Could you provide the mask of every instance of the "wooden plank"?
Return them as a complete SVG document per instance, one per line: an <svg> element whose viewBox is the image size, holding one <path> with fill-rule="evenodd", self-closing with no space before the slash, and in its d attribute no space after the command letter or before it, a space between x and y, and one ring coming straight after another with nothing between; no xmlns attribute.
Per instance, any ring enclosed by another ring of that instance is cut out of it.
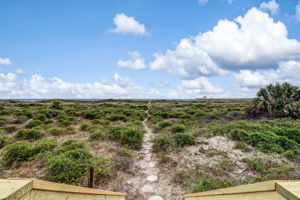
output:
<svg viewBox="0 0 300 200"><path fill-rule="evenodd" d="M216 195L209 196L193 197L186 197L185 200L287 200L275 191L270 191L272 192L266 192L248 193L234 194Z"/></svg>
<svg viewBox="0 0 300 200"><path fill-rule="evenodd" d="M299 200L300 198L300 181L296 181L292 182L292 181L290 182L277 182L276 185L276 189L278 193L279 193L287 199L290 200Z"/></svg>
<svg viewBox="0 0 300 200"><path fill-rule="evenodd" d="M27 193L32 189L32 181L30 180L14 180L0 179L0 200L15 200L19 199Z"/></svg>
<svg viewBox="0 0 300 200"><path fill-rule="evenodd" d="M125 196L125 193L115 192L103 190L88 188L70 185L64 184L56 183L45 181L37 180L33 180L33 189L38 190L54 191L59 192L77 193L86 194L97 194L101 195L120 196Z"/></svg>
<svg viewBox="0 0 300 200"><path fill-rule="evenodd" d="M234 187L227 188L204 192L198 193L194 193L185 195L185 197L197 197L215 195L233 194L244 193L263 192L271 191L275 191L275 181L268 181L264 182L245 185Z"/></svg>
<svg viewBox="0 0 300 200"><path fill-rule="evenodd" d="M61 192L52 191L36 190L32 190L30 200L71 200L106 200L106 195L86 194L75 193Z"/></svg>

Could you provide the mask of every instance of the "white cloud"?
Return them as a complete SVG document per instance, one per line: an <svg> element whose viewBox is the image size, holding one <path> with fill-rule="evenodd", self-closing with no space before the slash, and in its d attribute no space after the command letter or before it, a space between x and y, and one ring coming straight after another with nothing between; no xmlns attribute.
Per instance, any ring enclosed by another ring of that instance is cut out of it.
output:
<svg viewBox="0 0 300 200"><path fill-rule="evenodd" d="M298 5L297 3L295 10L296 8L296 12L295 16L297 21L300 21L300 2L299 0Z"/></svg>
<svg viewBox="0 0 300 200"><path fill-rule="evenodd" d="M169 82L167 81L156 81L158 82L153 82L151 85L158 88L162 88L168 86L169 84Z"/></svg>
<svg viewBox="0 0 300 200"><path fill-rule="evenodd" d="M209 1L207 0L197 0L198 2L198 4L203 5L204 5Z"/></svg>
<svg viewBox="0 0 300 200"><path fill-rule="evenodd" d="M207 0L197 0L198 4L200 5L204 5L209 1ZM226 3L232 4L234 0L225 0L228 2Z"/></svg>
<svg viewBox="0 0 300 200"><path fill-rule="evenodd" d="M8 58L0 58L0 65L12 65L12 63L10 59Z"/></svg>
<svg viewBox="0 0 300 200"><path fill-rule="evenodd" d="M118 67L123 68L128 68L132 69L139 70L147 68L147 64L146 66L145 62L143 58L142 59L139 53L135 51L131 52L128 53L128 54L131 58L131 60L124 61L122 60L118 60L117 65Z"/></svg>
<svg viewBox="0 0 300 200"><path fill-rule="evenodd" d="M150 62L150 66L152 70L163 69L168 72L177 74L183 77L197 77L200 75L226 74L226 72L249 68L258 69L267 69L276 66L281 61L300 58L300 42L294 39L289 39L287 30L284 24L280 21L276 22L267 14L256 8L252 8L243 16L237 17L234 21L224 20L220 20L213 30L190 38L183 38L179 43L174 50L168 50L163 54L154 53L154 61Z"/></svg>
<svg viewBox="0 0 300 200"><path fill-rule="evenodd" d="M263 70L258 70L254 71L248 70L242 70L238 73L233 74L235 75L236 80L240 85L248 87L261 87L266 85L270 83L280 82L287 81L291 82L291 81L300 79L300 62L295 61L293 60L289 60L291 61L280 62L277 69Z"/></svg>
<svg viewBox="0 0 300 200"><path fill-rule="evenodd" d="M25 70L24 72L22 69L19 69L15 70L15 73L18 74L25 74Z"/></svg>
<svg viewBox="0 0 300 200"><path fill-rule="evenodd" d="M275 1L277 0L271 0L268 2L264 2L260 5L260 9L268 11L270 11L272 15L273 15L277 14L279 9L279 4Z"/></svg>
<svg viewBox="0 0 300 200"><path fill-rule="evenodd" d="M225 91L221 88L216 87L211 84L209 80L205 77L198 77L198 78L191 80L184 80L181 82L181 86L186 89L193 91L197 93L209 93L216 94L224 92Z"/></svg>
<svg viewBox="0 0 300 200"><path fill-rule="evenodd" d="M144 24L142 24L137 21L136 21L134 17L129 17L123 13L119 13L121 14L118 14L114 17L113 22L114 23L116 27L114 29L110 30L111 32L118 33L126 35L126 34L141 35L146 35L147 33L146 29Z"/></svg>

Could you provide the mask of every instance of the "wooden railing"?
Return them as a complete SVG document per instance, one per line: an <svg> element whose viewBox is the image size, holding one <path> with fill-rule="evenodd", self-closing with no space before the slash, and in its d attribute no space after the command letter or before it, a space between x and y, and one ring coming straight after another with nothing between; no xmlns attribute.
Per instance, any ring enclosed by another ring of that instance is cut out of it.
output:
<svg viewBox="0 0 300 200"><path fill-rule="evenodd" d="M189 194L185 195L185 200L300 200L300 181L268 181L264 182L246 185L228 188L198 193Z"/></svg>
<svg viewBox="0 0 300 200"><path fill-rule="evenodd" d="M125 200L125 194L123 193L87 188L76 186L69 185L50 182L46 181L26 179L0 179L0 200L63 200L70 199L79 200L79 199L86 200Z"/></svg>

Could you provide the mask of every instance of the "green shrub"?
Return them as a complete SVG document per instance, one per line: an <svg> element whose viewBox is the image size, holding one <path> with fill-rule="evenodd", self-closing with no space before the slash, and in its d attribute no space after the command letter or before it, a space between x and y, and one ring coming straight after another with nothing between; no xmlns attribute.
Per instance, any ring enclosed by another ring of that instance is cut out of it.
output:
<svg viewBox="0 0 300 200"><path fill-rule="evenodd" d="M71 139L66 141L61 145L61 147L55 152L57 153L61 153L75 149L85 149L85 146L83 141L79 141Z"/></svg>
<svg viewBox="0 0 300 200"><path fill-rule="evenodd" d="M172 136L172 137L174 141L175 145L175 146L180 147L188 146L190 145L194 145L195 143L194 138L190 135L182 133L178 133Z"/></svg>
<svg viewBox="0 0 300 200"><path fill-rule="evenodd" d="M11 166L14 164L19 164L25 161L27 161L34 156L34 153L30 147L30 144L27 142L23 142L19 141L12 144L6 146L1 154L3 163L7 166Z"/></svg>
<svg viewBox="0 0 300 200"><path fill-rule="evenodd" d="M6 123L8 121L6 119L2 118L0 118L0 125L2 125Z"/></svg>
<svg viewBox="0 0 300 200"><path fill-rule="evenodd" d="M126 144L133 147L139 147L141 145L143 137L143 133L138 129L129 127L123 130L122 129L121 138L120 137L121 141L122 144Z"/></svg>
<svg viewBox="0 0 300 200"><path fill-rule="evenodd" d="M109 115L108 120L112 121L116 121L120 120L123 121L127 121L127 117L125 115L121 114L114 114L110 116Z"/></svg>
<svg viewBox="0 0 300 200"><path fill-rule="evenodd" d="M6 145L7 145L11 138L7 136L0 136L0 149L4 147Z"/></svg>
<svg viewBox="0 0 300 200"><path fill-rule="evenodd" d="M242 162L246 163L249 169L260 172L262 172L260 173L264 172L264 168L263 163L262 163L259 161L254 159L244 158L243 157Z"/></svg>
<svg viewBox="0 0 300 200"><path fill-rule="evenodd" d="M255 101L256 105L258 106L264 111L270 115L274 115L278 117L290 116L293 117L299 117L300 112L299 114L300 103L296 103L300 100L300 88L296 86L294 86L286 82L281 84L278 83L274 85L270 84L265 87L266 88L261 88L257 93L257 97Z"/></svg>
<svg viewBox="0 0 300 200"><path fill-rule="evenodd" d="M88 166L92 163L92 155L85 147L83 141L69 140L64 142L58 150L54 152L54 154L48 158L46 165L48 170L48 174L47 178L51 181L63 183L75 183L79 181L82 176L86 174Z"/></svg>
<svg viewBox="0 0 300 200"><path fill-rule="evenodd" d="M95 119L100 119L101 117L101 113L97 111L87 111L83 113L83 116L87 119L92 119L90 120Z"/></svg>
<svg viewBox="0 0 300 200"><path fill-rule="evenodd" d="M124 127L114 126L113 127L109 127L108 132L108 137L113 140L117 140L121 139L122 129L123 131Z"/></svg>
<svg viewBox="0 0 300 200"><path fill-rule="evenodd" d="M63 128L65 129L63 131L65 132L63 133L69 135L76 134L76 130L75 127L70 126L70 127Z"/></svg>
<svg viewBox="0 0 300 200"><path fill-rule="evenodd" d="M91 126L87 129L90 133L93 133L99 130L100 127L95 125Z"/></svg>
<svg viewBox="0 0 300 200"><path fill-rule="evenodd" d="M173 125L171 122L167 121L163 122L162 121L159 125L160 128L162 129Z"/></svg>
<svg viewBox="0 0 300 200"><path fill-rule="evenodd" d="M28 117L27 119L27 116L18 116L15 122L15 123L20 124L25 123L23 122L27 121Z"/></svg>
<svg viewBox="0 0 300 200"><path fill-rule="evenodd" d="M41 138L42 138L43 134L40 130L36 129L25 129L23 130L19 130L16 135L15 137L17 138L21 138L27 140L37 140Z"/></svg>
<svg viewBox="0 0 300 200"><path fill-rule="evenodd" d="M202 179L198 181L197 184L194 189L194 192L201 192L205 191L218 189L223 188L229 187L232 186L232 185L229 180L225 179Z"/></svg>
<svg viewBox="0 0 300 200"><path fill-rule="evenodd" d="M5 129L4 130L8 133L12 133L18 130L18 127L16 126L8 126L3 128Z"/></svg>
<svg viewBox="0 0 300 200"><path fill-rule="evenodd" d="M37 154L43 152L49 151L54 149L57 145L57 144L56 140L52 139L47 139L49 140L45 140L41 141L34 146L32 150L33 150L35 154Z"/></svg>
<svg viewBox="0 0 300 200"><path fill-rule="evenodd" d="M53 128L49 130L49 133L54 136L62 135L63 133L63 129L59 128Z"/></svg>
<svg viewBox="0 0 300 200"><path fill-rule="evenodd" d="M43 123L39 120L32 120L28 122L25 126L27 128L31 128L36 127L42 124Z"/></svg>
<svg viewBox="0 0 300 200"><path fill-rule="evenodd" d="M171 139L170 139L167 137L158 137L160 138L155 138L153 144L153 149L155 152L166 151L171 148L172 148L173 145Z"/></svg>
<svg viewBox="0 0 300 200"><path fill-rule="evenodd" d="M81 124L80 129L82 131L87 131L87 130L89 127L89 125L85 123L83 124Z"/></svg>
<svg viewBox="0 0 300 200"><path fill-rule="evenodd" d="M176 125L172 125L170 128L171 132L174 133L182 133L186 131L186 126L179 124L174 124Z"/></svg>
<svg viewBox="0 0 300 200"><path fill-rule="evenodd" d="M89 140L94 141L98 141L104 138L104 135L100 132L96 132L98 133L94 133L89 136Z"/></svg>
<svg viewBox="0 0 300 200"><path fill-rule="evenodd" d="M290 117L299 119L300 117L300 101L299 101L285 105L285 110L287 111L287 115L292 116Z"/></svg>
<svg viewBox="0 0 300 200"><path fill-rule="evenodd" d="M238 142L236 143L234 148L237 149L239 149L244 152L248 152L252 150L243 142Z"/></svg>
<svg viewBox="0 0 300 200"><path fill-rule="evenodd" d="M111 160L106 158L101 157L94 160L93 163L95 170L95 182L97 183L104 184L108 182L113 176L115 168L115 162Z"/></svg>
<svg viewBox="0 0 300 200"><path fill-rule="evenodd" d="M69 184L78 182L81 177L86 173L89 162L79 162L68 157L67 157L63 154L60 155L51 157L48 161L47 163L48 173L47 179L54 182L64 183Z"/></svg>
<svg viewBox="0 0 300 200"><path fill-rule="evenodd" d="M36 120L45 121L47 118L45 114L42 114L40 113L36 115L35 118Z"/></svg>
<svg viewBox="0 0 300 200"><path fill-rule="evenodd" d="M60 101L53 101L51 105L51 108L59 110L63 110L63 106L62 106Z"/></svg>

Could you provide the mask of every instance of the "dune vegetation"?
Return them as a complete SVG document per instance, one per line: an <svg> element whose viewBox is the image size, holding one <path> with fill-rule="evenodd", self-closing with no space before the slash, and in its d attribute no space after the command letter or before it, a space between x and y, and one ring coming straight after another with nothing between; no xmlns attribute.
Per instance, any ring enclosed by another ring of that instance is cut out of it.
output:
<svg viewBox="0 0 300 200"><path fill-rule="evenodd" d="M144 101L109 100L92 102L84 101L70 101L54 100L35 102L9 101L1 101L0 108L0 178L15 177L28 177L64 183L86 186L88 181L88 169L91 164L95 167L95 187L100 188L121 191L130 192L130 185L126 181L131 177L137 176L140 169L135 163L142 159L139 152L143 143L145 128L143 122L145 120L154 133L153 144L151 150L158 165L162 187L175 186L167 191L173 195L171 199L181 199L183 193L196 192L274 179L300 179L300 151L299 88L286 85L276 85L260 90L255 100L214 100L174 101L160 100L148 102ZM274 98L282 90L290 92L282 101ZM138 195L127 199L141 199Z"/></svg>

